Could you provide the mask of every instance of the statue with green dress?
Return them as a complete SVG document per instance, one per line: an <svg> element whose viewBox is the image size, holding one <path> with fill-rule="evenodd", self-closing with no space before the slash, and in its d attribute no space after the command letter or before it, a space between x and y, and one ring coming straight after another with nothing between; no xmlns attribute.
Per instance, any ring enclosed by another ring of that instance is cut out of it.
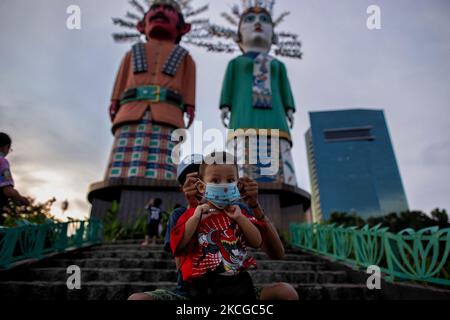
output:
<svg viewBox="0 0 450 320"><path fill-rule="evenodd" d="M242 9L237 5L232 8L232 14L225 13L221 14L229 22L237 28L238 32L215 25L211 25L210 32L213 37L232 39L242 53L228 64L223 84L220 102L221 116L223 124L234 133L229 136L229 148L235 147L234 140L240 135L246 135L250 132L256 132L257 136L279 130L279 147L275 148L270 144L271 139L267 140L266 146L258 144L256 149L272 156L278 152L280 166L277 175L264 175L262 170L266 165L258 160L257 164L244 164L241 168L241 174L252 178L259 182L280 183L297 186L297 182L292 154L293 140L290 132L294 125L294 116L296 109L294 98L285 64L270 54L273 48L274 54L298 59L302 58L301 45L296 35L286 32L275 33L275 29L289 13L285 12L279 18L274 20L272 16L275 1L242 0ZM216 51L233 52L233 44L226 44L222 43L216 44ZM246 144L244 152L248 154L251 148Z"/></svg>

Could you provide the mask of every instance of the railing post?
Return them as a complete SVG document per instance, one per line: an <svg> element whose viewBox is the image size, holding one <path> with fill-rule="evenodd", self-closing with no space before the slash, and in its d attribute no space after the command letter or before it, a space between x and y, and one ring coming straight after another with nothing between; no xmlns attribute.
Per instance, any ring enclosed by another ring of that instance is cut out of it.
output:
<svg viewBox="0 0 450 320"><path fill-rule="evenodd" d="M334 228L333 227L332 234L332 244L333 250L332 248L333 253L333 257L336 261L337 260L341 258L338 249L338 230Z"/></svg>
<svg viewBox="0 0 450 320"><path fill-rule="evenodd" d="M67 248L68 244L68 224L67 222L62 224L61 223L58 238L58 243L57 245L58 251L63 251Z"/></svg>
<svg viewBox="0 0 450 320"><path fill-rule="evenodd" d="M101 235L100 233L101 229L101 225L100 221L95 219L92 219L88 221L89 225L89 242L94 243L96 244L101 242Z"/></svg>
<svg viewBox="0 0 450 320"><path fill-rule="evenodd" d="M385 255L387 267L386 271L388 276L387 277L389 281L394 281L395 279L395 275L394 277L395 271L394 264L392 256L393 252L392 251L390 240L386 233L384 234L383 235L383 240L385 248Z"/></svg>
<svg viewBox="0 0 450 320"><path fill-rule="evenodd" d="M39 259L41 256L44 248L45 242L46 237L48 229L48 224L43 224L45 225L40 225L35 227L38 228L37 236L36 240L35 245L32 252L32 258L37 259Z"/></svg>
<svg viewBox="0 0 450 320"><path fill-rule="evenodd" d="M13 256L17 241L18 237L18 230L16 229L7 229L1 231L4 233L4 237L5 238L1 239L0 245L1 243L0 250L0 268L8 268L13 260Z"/></svg>
<svg viewBox="0 0 450 320"><path fill-rule="evenodd" d="M85 228L85 223L84 221L80 221L80 225L78 231L77 229L76 240L76 245L77 247L81 247L83 244L83 239Z"/></svg>

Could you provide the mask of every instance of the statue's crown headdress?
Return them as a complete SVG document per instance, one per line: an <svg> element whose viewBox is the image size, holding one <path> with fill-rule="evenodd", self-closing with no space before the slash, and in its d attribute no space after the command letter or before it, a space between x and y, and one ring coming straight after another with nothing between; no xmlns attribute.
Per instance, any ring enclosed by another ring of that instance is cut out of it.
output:
<svg viewBox="0 0 450 320"><path fill-rule="evenodd" d="M163 4L172 5L187 21L185 22L192 24L195 31L197 25L204 25L209 22L207 19L196 19L195 17L208 10L209 6L207 5L197 8L192 7L192 0L130 0L129 2L134 9L134 12L127 12L125 18L113 18L113 23L118 26L132 30L134 31L132 32L113 33L113 37L116 42L131 42L138 41L142 35L137 30L137 25L144 19L146 14L154 4Z"/></svg>
<svg viewBox="0 0 450 320"><path fill-rule="evenodd" d="M269 13L272 17L273 24L276 29L291 12L283 12L278 18L273 19L275 4L276 0L241 0L241 5L236 4L231 7L231 13L224 12L220 15L233 27L226 27L206 22L191 31L189 35L186 37L185 42L196 46L203 47L212 52L224 52L231 53L241 51L236 41L238 38L237 30L242 17L251 10L262 9ZM274 31L276 42L273 47L274 51L276 55L300 59L302 58L301 43L298 39L298 35L290 32L278 32Z"/></svg>
<svg viewBox="0 0 450 320"><path fill-rule="evenodd" d="M222 16L233 28L221 26L210 22L209 19L201 18L196 17L209 9L208 4L198 8L194 8L192 4L193 0L128 0L133 7L135 12L127 12L125 18L113 18L113 23L121 27L131 29L135 32L114 33L113 37L116 42L138 41L142 36L137 30L137 24L144 19L146 14L153 4L172 4L184 17L192 26L191 32L184 36L182 42L204 48L209 51L214 52L222 52L231 53L240 51L239 45L236 42L239 23L243 15L247 13L250 9L264 9L273 17L275 4L276 0L241 0L241 7L237 3L231 7L231 13L223 12ZM301 43L298 39L298 35L290 32L275 32L277 41L274 45L274 52L276 55L300 59L302 58ZM291 12L283 12L279 17L273 20L274 27L278 27Z"/></svg>
<svg viewBox="0 0 450 320"><path fill-rule="evenodd" d="M242 1L242 9L243 9L242 13L244 13L250 9L253 8L259 8L264 9L272 15L275 3L275 0L244 0L246 1Z"/></svg>

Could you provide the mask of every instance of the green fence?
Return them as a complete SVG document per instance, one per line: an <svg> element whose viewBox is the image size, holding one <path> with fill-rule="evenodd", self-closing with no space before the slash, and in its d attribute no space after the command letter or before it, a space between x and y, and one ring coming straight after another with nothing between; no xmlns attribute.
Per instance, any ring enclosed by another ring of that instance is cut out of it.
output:
<svg viewBox="0 0 450 320"><path fill-rule="evenodd" d="M63 252L69 249L73 249L100 243L102 240L103 229L101 221L97 220L90 220L88 221L75 221L64 223L48 223L41 225L26 225L15 228L0 228L0 269L6 269L10 267L12 263L29 259L40 259L49 254Z"/></svg>
<svg viewBox="0 0 450 320"><path fill-rule="evenodd" d="M342 227L334 225L302 224L291 224L290 230L292 246L318 254L327 256L337 261L345 262L357 268L366 268L370 266L378 266L390 281L403 280L426 282L442 285L450 286L450 261L449 257L450 249L450 229L441 230L437 227L424 229L419 231L408 229L396 234L388 232L388 228L382 228L378 226L371 228L367 226L361 229L354 227Z"/></svg>

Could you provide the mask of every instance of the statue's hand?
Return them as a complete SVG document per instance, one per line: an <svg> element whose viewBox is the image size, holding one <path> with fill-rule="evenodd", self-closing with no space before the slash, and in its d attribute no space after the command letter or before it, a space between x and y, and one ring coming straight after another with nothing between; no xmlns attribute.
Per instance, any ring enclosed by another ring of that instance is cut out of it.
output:
<svg viewBox="0 0 450 320"><path fill-rule="evenodd" d="M120 107L120 101L116 100L112 100L111 103L109 110L110 117L112 122L114 122L116 116L119 111Z"/></svg>
<svg viewBox="0 0 450 320"><path fill-rule="evenodd" d="M185 111L188 117L188 124L186 128L187 129L189 129L192 125L194 121L195 117L195 107L191 106L187 105L189 106L186 106L186 111Z"/></svg>
<svg viewBox="0 0 450 320"><path fill-rule="evenodd" d="M223 107L221 110L221 118L223 125L227 128L229 128L230 113L230 109L227 107Z"/></svg>
<svg viewBox="0 0 450 320"><path fill-rule="evenodd" d="M295 119L294 114L294 110L290 109L288 109L286 113L287 118L290 125L290 128L293 129L294 127Z"/></svg>

